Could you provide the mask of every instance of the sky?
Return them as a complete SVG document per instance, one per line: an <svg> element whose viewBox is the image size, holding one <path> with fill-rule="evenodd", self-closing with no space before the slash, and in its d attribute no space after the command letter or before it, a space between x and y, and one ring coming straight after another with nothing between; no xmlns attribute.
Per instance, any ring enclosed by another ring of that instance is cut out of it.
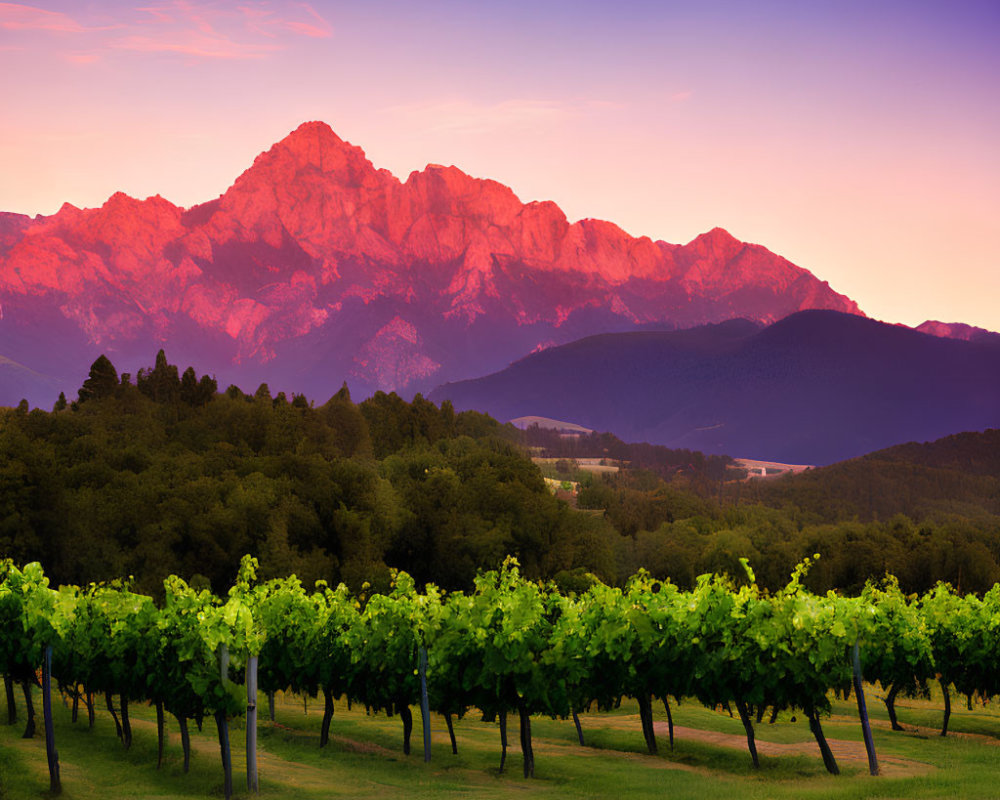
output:
<svg viewBox="0 0 1000 800"><path fill-rule="evenodd" d="M321 120L401 179L430 163L453 164L468 173L509 184L522 201L555 200L572 220L588 217L612 220L630 233L681 244L718 225L744 241L759 243L814 273L877 319L914 325L930 318L1000 330L1000 8L998 0L812 0L808 2L520 0L487 3L453 0L335 2L279 0L135 0L37 0L31 3L0 2L0 211L51 215L65 202L94 208L118 190L142 198L156 194L185 207L219 196L261 153L306 120Z"/></svg>

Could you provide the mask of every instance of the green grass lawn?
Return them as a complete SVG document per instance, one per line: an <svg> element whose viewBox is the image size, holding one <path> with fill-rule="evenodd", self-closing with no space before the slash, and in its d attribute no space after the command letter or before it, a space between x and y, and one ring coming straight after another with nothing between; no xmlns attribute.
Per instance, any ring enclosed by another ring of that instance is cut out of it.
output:
<svg viewBox="0 0 1000 800"><path fill-rule="evenodd" d="M614 712L581 714L586 746L580 747L572 721L533 718L536 778L522 778L516 715L510 718L507 769L499 773L500 742L498 725L480 722L477 713L455 722L459 754L452 755L444 720L432 718L432 761L423 763L419 713L414 714L413 754L402 755L402 722L338 703L327 748L318 748L322 704L311 700L306 714L300 698L278 695L276 724L263 719L258 726L261 796L267 798L328 798L523 797L596 798L617 796L669 798L983 798L1000 798L1000 714L994 706L967 711L963 701L955 700L948 738L937 736L942 716L940 701L898 700L898 714L906 732L891 732L877 689L869 689L868 701L884 776L869 777L854 701L835 701L832 715L823 726L841 766L841 776L827 775L804 717L781 714L777 723L756 725L762 768L752 769L740 720L689 701L671 709L678 730L673 751L669 748L663 707L655 715L660 753L647 755L635 705L627 703ZM132 748L126 751L117 739L108 713L99 709L94 730L88 730L85 712L77 724L71 723L69 709L55 703L55 731L65 799L80 800L115 798L198 798L222 796L222 778L215 724L208 719L201 733L192 725L191 771L184 775L177 721L167 715L169 739L163 767L157 771L155 715L150 707L131 706L134 734ZM13 800L47 797L48 777L39 697L39 731L33 740L23 740L24 709L15 726L0 725L0 799ZM243 721L231 725L236 796L246 797ZM6 720L6 707L0 692L0 720Z"/></svg>

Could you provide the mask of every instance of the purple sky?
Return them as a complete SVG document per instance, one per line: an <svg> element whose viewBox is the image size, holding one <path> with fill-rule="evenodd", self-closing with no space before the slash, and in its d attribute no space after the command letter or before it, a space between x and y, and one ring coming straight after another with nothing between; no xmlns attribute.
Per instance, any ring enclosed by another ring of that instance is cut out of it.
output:
<svg viewBox="0 0 1000 800"><path fill-rule="evenodd" d="M66 200L78 206L98 206L117 189L142 198L157 193L184 207L221 194L260 152L308 119L320 119L401 178L429 163L454 164L473 175L506 182L522 200L555 199L571 218L608 218L633 233L682 243L715 226L768 247L816 273L876 318L915 325L929 318L1000 328L1000 2L985 2L578 2L287 2L117 2L41 0L33 3L0 3L0 210L50 214Z"/></svg>

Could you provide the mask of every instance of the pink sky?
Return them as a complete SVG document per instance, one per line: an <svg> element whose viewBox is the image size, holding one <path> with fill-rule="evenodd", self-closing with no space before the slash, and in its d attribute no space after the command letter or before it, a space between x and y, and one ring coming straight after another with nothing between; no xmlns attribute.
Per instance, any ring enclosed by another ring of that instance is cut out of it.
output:
<svg viewBox="0 0 1000 800"><path fill-rule="evenodd" d="M307 119L320 119L401 178L429 163L454 164L471 174L508 183L522 200L553 199L574 219L587 216L613 220L631 233L680 243L716 226L772 249L828 281L876 318L914 325L930 318L1000 329L1000 31L1000 5L988 2L638 2L615 3L511 0L500 5L436 0L421 2L150 1L0 3L0 211L51 214L65 201L89 208L119 190L141 198L157 193L184 207L216 197L266 148Z"/></svg>

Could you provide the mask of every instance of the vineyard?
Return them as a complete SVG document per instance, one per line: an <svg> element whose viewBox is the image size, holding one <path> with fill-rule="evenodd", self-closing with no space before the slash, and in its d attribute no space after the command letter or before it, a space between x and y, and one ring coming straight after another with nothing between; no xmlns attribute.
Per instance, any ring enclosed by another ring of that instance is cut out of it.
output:
<svg viewBox="0 0 1000 800"><path fill-rule="evenodd" d="M158 761L163 759L168 714L180 732L186 772L190 763L192 726L214 725L224 794L232 795L234 782L230 726L245 732L247 791L257 788L257 700L288 691L318 699L323 709L317 745L329 746L335 698L401 720L403 752L410 753L415 708L419 708L425 759L430 759L429 711L445 720L454 752L462 742L457 722L467 715L499 723L495 764L503 771L511 738L517 737L523 776L535 775L532 727L549 718L574 719L576 736L583 743L580 715L591 709L616 709L626 697L637 703L639 731L650 754L675 742L672 710L691 697L707 708L728 710L740 723L752 765L759 765L755 729L780 714L802 714L828 773L840 770L822 728L832 705L852 697L858 727L865 730L869 771L878 774L861 680L882 684L891 725L896 728L895 699L936 693L944 700L939 731L947 734L953 693L970 709L1000 694L1000 586L981 597L959 595L943 584L920 597L905 596L891 579L869 586L857 597L811 594L800 584L810 562L802 563L782 590L770 594L758 588L748 565L746 586L718 576L703 576L690 592L640 573L619 590L599 583L577 596L523 578L512 558L500 570L479 575L473 591L445 593L429 585L421 593L407 574L397 573L390 593L353 596L344 586L307 589L294 577L258 582L256 560L245 556L236 582L224 598L193 588L175 576L165 580L162 601L133 592L123 583L52 589L39 564L0 563L0 659L10 724L23 708L26 738L44 729L51 793L61 788L52 699L62 693L76 716L107 712L126 748L134 737L129 707L155 709ZM40 683L43 723L37 725L33 688ZM653 709L668 722L658 740Z"/></svg>

